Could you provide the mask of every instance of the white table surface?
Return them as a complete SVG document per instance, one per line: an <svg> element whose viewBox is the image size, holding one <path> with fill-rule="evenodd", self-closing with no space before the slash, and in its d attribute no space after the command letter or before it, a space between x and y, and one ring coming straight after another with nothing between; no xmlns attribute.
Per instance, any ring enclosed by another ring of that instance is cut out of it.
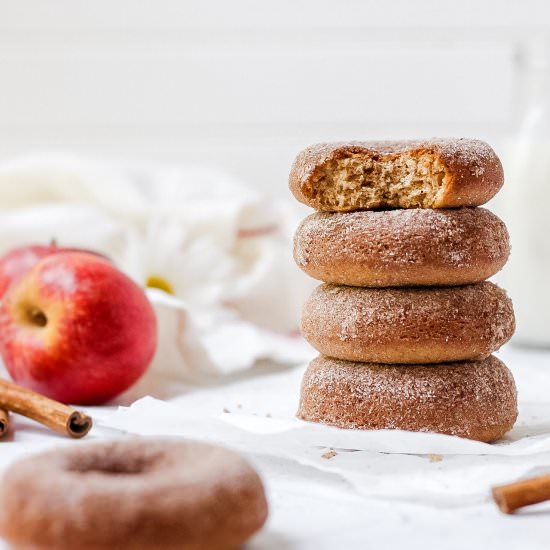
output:
<svg viewBox="0 0 550 550"><path fill-rule="evenodd" d="M246 547L258 550L293 548L299 549L360 548L373 547L419 549L433 548L458 549L470 548L528 549L547 548L550 517L550 504L541 504L509 517L500 513L489 497L489 486L481 488L486 496L475 501L439 504L425 500L416 490L398 497L371 497L360 494L340 476L302 464L251 454L250 458L262 475L266 485L270 507L270 517L266 526ZM250 374L213 386L195 388L167 386L164 394L187 409L240 410L259 415L278 414L277 403L289 403L282 393L291 394L297 399L298 388L287 380L299 381L302 370L298 369L293 373ZM534 434L550 434L550 353L507 347L498 354L513 371L518 386L520 409L520 430ZM17 418L14 423L14 434L0 444L0 470L19 457L41 449L64 444L81 444L77 441L69 441L23 419ZM404 458L413 475L428 476L442 467L440 462L431 462L427 456L412 455ZM383 476L392 476L392 456L380 453L365 454L366 468L371 466ZM100 439L110 437L126 437L121 432L103 427L98 422L88 439ZM548 415L521 415L521 409L531 410L536 401L537 410L548 410ZM537 455L538 468L547 464L550 471L550 452ZM499 458L517 465L528 458L520 457ZM91 411L101 417L111 410L105 407ZM346 457L336 456L330 461L336 464ZM0 550L7 550L8 546L0 541ZM479 457L479 461L487 462L492 457ZM445 455L442 461L454 459Z"/></svg>

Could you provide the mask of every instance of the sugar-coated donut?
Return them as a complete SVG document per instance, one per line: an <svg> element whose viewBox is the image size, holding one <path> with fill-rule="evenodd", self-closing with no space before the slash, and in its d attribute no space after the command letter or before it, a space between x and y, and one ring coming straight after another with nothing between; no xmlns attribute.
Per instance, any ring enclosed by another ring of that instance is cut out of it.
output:
<svg viewBox="0 0 550 550"><path fill-rule="evenodd" d="M483 281L498 272L506 263L510 250L509 237L504 222L485 208L466 208L452 209L404 209L384 211L362 211L346 213L317 212L305 218L297 229L294 239L294 257L299 267L312 277L326 282L345 285L373 287L432 285L459 285Z"/></svg>
<svg viewBox="0 0 550 550"><path fill-rule="evenodd" d="M478 362L462 362L433 365L389 365L343 361L320 356L311 362L305 373L302 384L298 417L307 421L323 423L343 428L366 429L400 429L412 431L431 431L489 442L497 440L512 428L517 417L517 400L515 384L511 373L503 363L493 356Z"/></svg>
<svg viewBox="0 0 550 550"><path fill-rule="evenodd" d="M83 444L28 457L11 466L5 473L0 489L0 534L16 547L35 550L110 550L114 549L135 550L163 549L170 550L232 550L239 547L264 524L267 516L267 505L262 483L258 475L244 459L234 452L208 444L172 439L136 438L128 440Z"/></svg>
<svg viewBox="0 0 550 550"><path fill-rule="evenodd" d="M292 167L289 179L289 185L292 192L299 201L320 211L347 211L383 208L451 208L461 206L477 206L485 203L497 193L503 184L503 170L499 158L488 144L480 140L451 138L445 139L324 143L311 146L299 153Z"/></svg>
<svg viewBox="0 0 550 550"><path fill-rule="evenodd" d="M303 307L301 326L304 338L323 355L353 361L380 363L437 363L451 361L484 359L511 338L515 328L515 320L511 301L502 289L490 282L453 287L379 288L362 288L323 284L316 288Z"/></svg>

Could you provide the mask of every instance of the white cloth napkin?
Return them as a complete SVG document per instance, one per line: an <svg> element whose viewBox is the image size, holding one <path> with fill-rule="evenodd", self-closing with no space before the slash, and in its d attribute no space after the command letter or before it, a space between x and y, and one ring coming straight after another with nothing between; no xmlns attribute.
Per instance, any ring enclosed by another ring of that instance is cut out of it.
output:
<svg viewBox="0 0 550 550"><path fill-rule="evenodd" d="M123 166L62 155L46 155L18 159L0 164L0 255L13 247L33 243L46 243L55 238L60 246L89 248L106 254L122 269L143 286L150 276L161 277L174 289L174 297L154 289L148 292L159 318L159 348L149 374L184 379L228 374L250 368L261 358L285 364L297 364L311 356L311 350L296 336L299 306L312 284L292 263L290 238L293 222L288 209L224 175L198 167Z"/></svg>

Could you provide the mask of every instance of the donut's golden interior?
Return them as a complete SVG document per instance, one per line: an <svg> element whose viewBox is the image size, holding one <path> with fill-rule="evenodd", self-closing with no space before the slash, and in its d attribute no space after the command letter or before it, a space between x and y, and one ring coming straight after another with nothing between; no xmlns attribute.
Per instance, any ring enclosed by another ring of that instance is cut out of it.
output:
<svg viewBox="0 0 550 550"><path fill-rule="evenodd" d="M321 168L310 189L313 198L317 199L323 209L341 211L372 208L431 208L444 190L446 181L445 167L439 160L438 156L430 152L420 154L406 153L376 157L371 154L357 153L328 162Z"/></svg>

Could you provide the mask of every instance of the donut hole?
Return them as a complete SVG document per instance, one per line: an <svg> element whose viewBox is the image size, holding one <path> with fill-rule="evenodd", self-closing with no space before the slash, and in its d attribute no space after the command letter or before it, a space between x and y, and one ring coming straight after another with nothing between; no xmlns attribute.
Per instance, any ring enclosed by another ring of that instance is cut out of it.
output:
<svg viewBox="0 0 550 550"><path fill-rule="evenodd" d="M78 462L69 464L68 470L78 474L96 474L106 476L129 476L142 475L151 471L157 462L156 457L140 457L116 456L111 456L91 457L87 459L82 459Z"/></svg>

